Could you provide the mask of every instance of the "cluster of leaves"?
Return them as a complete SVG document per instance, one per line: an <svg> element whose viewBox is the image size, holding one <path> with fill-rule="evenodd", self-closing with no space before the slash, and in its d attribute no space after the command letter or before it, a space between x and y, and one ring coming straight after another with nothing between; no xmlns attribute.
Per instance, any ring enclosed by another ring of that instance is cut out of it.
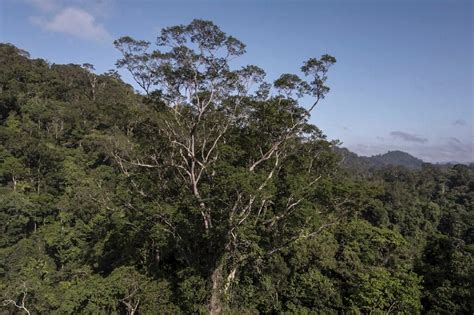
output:
<svg viewBox="0 0 474 315"><path fill-rule="evenodd" d="M248 82L261 83L262 71L253 65L231 72L223 55L210 55L217 47L237 56L244 52L244 45L206 21L194 21L189 25L164 29L157 44L172 44L172 50L147 52L149 43L124 37L115 43L125 54L117 65L130 68L147 95L138 94L113 71L97 76L90 65L52 65L41 59L30 59L27 53L9 44L0 44L0 301L7 312L27 311L33 314L118 314L239 313L421 313L473 313L474 169L460 165L444 169L428 165L418 172L393 167L360 176L338 169L338 157L320 130L307 122L309 111L298 104L299 93L322 99L329 89L325 85L327 69L335 60L329 56L308 60L301 70L312 78L307 82L294 75L284 75L274 83L275 96L265 82L251 94L242 93ZM194 50L181 47L187 40Z"/></svg>

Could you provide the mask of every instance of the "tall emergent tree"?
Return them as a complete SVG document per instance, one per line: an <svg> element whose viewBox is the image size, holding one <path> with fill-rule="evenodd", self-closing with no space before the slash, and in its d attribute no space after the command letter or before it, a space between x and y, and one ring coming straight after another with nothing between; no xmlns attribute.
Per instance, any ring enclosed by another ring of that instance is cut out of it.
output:
<svg viewBox="0 0 474 315"><path fill-rule="evenodd" d="M114 42L123 55L116 65L127 69L146 94L149 106L146 114L139 123L147 126L108 139L108 150L137 194L149 202L134 205L132 196L128 205L138 211L144 211L151 204L160 205L153 214L153 220L158 220L181 255L174 255L183 264L193 262L192 267L206 278L209 291L208 307L211 314L219 314L231 300L233 286L241 269L250 264L262 264L276 253L300 241L315 237L324 229L338 222L343 212L344 202L330 203L320 209L310 202L315 196L316 182L331 172L331 154L321 132L308 122L311 113L329 91L326 82L328 69L337 61L330 55L308 59L300 68L307 81L294 74L283 74L272 85L264 81L265 72L257 66L250 65L236 69L231 68L232 61L245 53L245 45L235 38L226 34L210 21L194 20L188 25L180 25L163 29L156 42L157 48L151 50L149 42L123 37ZM306 107L299 103L312 97L313 101ZM159 245L155 250L157 260L161 259Z"/></svg>

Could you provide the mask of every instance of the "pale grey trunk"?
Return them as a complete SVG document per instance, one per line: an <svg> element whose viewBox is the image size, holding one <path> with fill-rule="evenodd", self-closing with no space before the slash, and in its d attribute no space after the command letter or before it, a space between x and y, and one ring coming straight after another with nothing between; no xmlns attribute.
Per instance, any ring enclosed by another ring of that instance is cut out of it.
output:
<svg viewBox="0 0 474 315"><path fill-rule="evenodd" d="M209 309L211 315L217 315L221 313L222 309L225 305L225 300L229 291L231 285L235 278L238 266L236 266L231 269L228 275L224 278L225 260L226 259L222 259L218 266L216 267L211 276L211 296L210 300Z"/></svg>
<svg viewBox="0 0 474 315"><path fill-rule="evenodd" d="M222 292L221 292L223 276L222 277L223 267L223 263L219 263L219 264L213 272L211 276L211 281L212 285L211 290L211 296L210 300L209 309L211 315L219 315L222 309Z"/></svg>

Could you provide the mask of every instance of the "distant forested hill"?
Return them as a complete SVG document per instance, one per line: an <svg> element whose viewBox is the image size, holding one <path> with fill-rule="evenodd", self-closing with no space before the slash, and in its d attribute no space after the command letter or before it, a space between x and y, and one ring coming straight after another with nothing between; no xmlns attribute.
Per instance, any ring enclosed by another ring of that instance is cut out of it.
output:
<svg viewBox="0 0 474 315"><path fill-rule="evenodd" d="M92 65L56 65L42 59L31 59L26 51L9 44L0 44L0 314L421 314L474 314L474 169L464 165L436 167L398 151L365 159L334 145L317 126L308 123L312 111L329 91L325 81L336 58L326 55L303 62L300 75L284 74L274 82L265 82L263 70L253 65L233 70L228 61L243 54L245 46L209 21L195 20L188 24L163 29L154 48L147 42L124 37L114 42L123 55L116 65L130 71L144 91L140 95L114 71L96 75ZM342 165L363 169L365 176L359 176ZM314 103L302 105L311 96Z"/></svg>
<svg viewBox="0 0 474 315"><path fill-rule="evenodd" d="M335 151L343 157L342 165L349 168L365 170L374 169L378 169L389 166L402 166L412 170L421 169L424 162L421 160L405 152L396 150L397 151L388 151L387 153L368 157L364 156L359 156L345 148L336 147Z"/></svg>

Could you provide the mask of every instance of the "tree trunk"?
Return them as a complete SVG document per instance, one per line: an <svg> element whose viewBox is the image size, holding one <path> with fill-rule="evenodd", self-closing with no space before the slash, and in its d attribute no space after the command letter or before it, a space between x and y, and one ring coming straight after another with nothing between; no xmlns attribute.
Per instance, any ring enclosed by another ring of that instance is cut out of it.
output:
<svg viewBox="0 0 474 315"><path fill-rule="evenodd" d="M223 276L222 274L223 272L223 264L221 261L213 272L211 276L211 281L212 285L211 290L211 296L210 300L209 309L211 315L219 315L222 309L222 291L221 293Z"/></svg>
<svg viewBox="0 0 474 315"><path fill-rule="evenodd" d="M224 278L225 272L224 273L226 260L224 256L220 261L218 265L214 270L211 276L211 281L212 285L211 290L211 296L210 300L209 309L211 315L219 315L225 305L225 301L231 285L235 278L238 267L237 265L231 269L229 273Z"/></svg>

